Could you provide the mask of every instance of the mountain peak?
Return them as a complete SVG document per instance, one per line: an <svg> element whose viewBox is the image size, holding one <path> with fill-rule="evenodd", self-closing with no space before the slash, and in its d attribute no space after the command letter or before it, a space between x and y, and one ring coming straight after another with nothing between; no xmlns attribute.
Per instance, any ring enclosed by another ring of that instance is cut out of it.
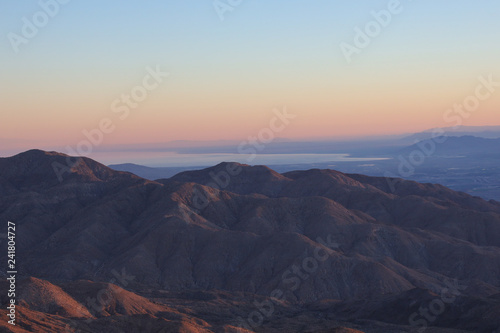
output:
<svg viewBox="0 0 500 333"><path fill-rule="evenodd" d="M54 151L46 151L39 149L31 149L24 152L22 152L14 156L43 156L41 155L50 156L68 156L65 154Z"/></svg>
<svg viewBox="0 0 500 333"><path fill-rule="evenodd" d="M118 176L124 176L126 173L113 170L104 165L86 157L70 156L59 152L51 151L50 152L37 149L33 149L18 154L11 157L0 158L0 185L17 188L23 187L52 186L68 181L76 180L81 181L106 181ZM136 177L129 174L126 174L130 177Z"/></svg>
<svg viewBox="0 0 500 333"><path fill-rule="evenodd" d="M226 167L250 167L250 165L246 164L244 164L236 162L226 162L224 161L214 166L213 168Z"/></svg>
<svg viewBox="0 0 500 333"><path fill-rule="evenodd" d="M169 179L181 182L191 182L237 193L260 193L266 195L273 195L279 193L285 181L286 183L289 179L266 166L260 165L252 166L235 162L222 162L215 166L200 170L182 172Z"/></svg>

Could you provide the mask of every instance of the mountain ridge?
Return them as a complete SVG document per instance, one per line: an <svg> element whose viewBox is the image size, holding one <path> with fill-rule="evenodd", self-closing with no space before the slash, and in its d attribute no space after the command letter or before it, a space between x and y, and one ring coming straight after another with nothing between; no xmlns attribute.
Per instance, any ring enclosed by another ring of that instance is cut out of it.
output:
<svg viewBox="0 0 500 333"><path fill-rule="evenodd" d="M169 179L149 181L131 174L115 171L93 161L87 161L71 176L61 182L46 183L40 170L51 173L50 163L65 160L67 155L31 153L0 161L0 179L10 181L17 191L0 191L0 219L16 222L18 229L18 255L23 258L19 269L28 276L64 284L87 279L94 283L105 283L116 279L116 272L127 272L133 278L126 288L139 294L157 290L179 293L183 291L241 293L263 300L277 290L281 290L288 309L329 299L357 308L359 301L370 300L382 308L393 306L383 300L386 294L403 295L417 288L436 294L447 288L446 280L456 280L469 288L460 292L469 305L496 301L492 296L500 292L500 204L452 191L442 186L390 179L396 189L392 193L384 178L345 174L334 170L297 171L280 174L266 167L224 163L202 170L185 172ZM358 317L340 317L341 307L334 307L335 319L343 322L370 317L388 325L404 325L401 321L390 323L378 311L374 316L360 310ZM24 158L34 167L21 169L17 173L2 173L22 163ZM20 186L14 181L20 173L29 177L31 172L36 176ZM41 170L28 156L41 158ZM252 304L251 297L245 296L244 309ZM479 294L482 302L471 302ZM449 328L463 328L446 323Z"/></svg>

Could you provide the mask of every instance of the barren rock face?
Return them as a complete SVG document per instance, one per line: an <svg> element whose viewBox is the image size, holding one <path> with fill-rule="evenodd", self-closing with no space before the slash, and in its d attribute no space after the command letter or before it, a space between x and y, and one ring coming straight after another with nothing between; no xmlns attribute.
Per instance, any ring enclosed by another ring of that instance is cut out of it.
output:
<svg viewBox="0 0 500 333"><path fill-rule="evenodd" d="M118 317L143 318L154 327L170 324L189 332L230 332L238 326L237 317L246 318L255 308L255 300L277 299L272 314L258 328L247 323L252 330L273 331L277 322L299 331L297 315L302 311L305 321L318 332L370 332L370 325L410 325L409 317L422 301L432 302L455 280L463 287L445 313L427 324L459 329L473 329L463 321L453 325L453 318L460 318L459 304L466 309L471 321L479 320L481 309L489 308L488 317L482 321L488 329L497 325L500 284L500 204L452 191L442 186L340 173L332 170L310 170L279 174L266 167L224 163L204 170L184 172L171 178L152 182L127 173L115 171L85 157L62 174L54 170L54 162L65 166L69 158L63 154L29 151L10 158L0 159L0 220L16 222L19 269L26 276L36 277L24 283L23 306L28 316L47 314L47 321L75 317L92 332L116 322ZM99 311L88 310L86 296L101 293L115 294L116 289L121 292ZM345 324L363 319L383 324ZM84 304L78 316L71 309L76 304ZM227 310L234 307L244 309L237 315ZM202 307L212 302L219 310ZM183 292L192 304L181 302ZM201 297L197 292L216 292ZM324 318L317 323L312 318Z"/></svg>

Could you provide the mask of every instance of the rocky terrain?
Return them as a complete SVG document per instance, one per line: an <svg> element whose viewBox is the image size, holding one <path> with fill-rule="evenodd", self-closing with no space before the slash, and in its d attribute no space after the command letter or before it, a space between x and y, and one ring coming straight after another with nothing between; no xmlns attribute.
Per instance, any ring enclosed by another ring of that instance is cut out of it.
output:
<svg viewBox="0 0 500 333"><path fill-rule="evenodd" d="M116 171L87 158L75 159L59 153L34 150L0 160L0 220L16 222L18 271L24 278L18 282L18 325L14 328L2 321L0 327L8 332L319 332L419 332L424 326L427 332L498 332L500 327L500 202L485 200L438 185L341 173L331 170L294 171L280 174L266 167L224 163L204 170L183 172L168 179L146 180L129 173ZM1 294L3 318L7 299ZM3 250L1 261L7 261Z"/></svg>

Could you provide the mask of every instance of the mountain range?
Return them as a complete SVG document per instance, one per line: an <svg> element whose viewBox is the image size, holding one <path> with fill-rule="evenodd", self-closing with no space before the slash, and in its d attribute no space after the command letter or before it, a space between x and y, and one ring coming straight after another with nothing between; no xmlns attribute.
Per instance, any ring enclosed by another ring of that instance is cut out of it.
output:
<svg viewBox="0 0 500 333"><path fill-rule="evenodd" d="M500 332L500 202L488 201L435 184L424 184L400 179L375 177L317 169L279 173L265 166L224 163L201 170L181 172L168 179L147 180L127 172L116 171L88 158L77 158L54 152L33 150L0 160L0 220L16 222L19 281L18 301L19 321L15 328L0 323L7 332L52 332L73 327L85 332L313 332L412 332L425 325L428 332ZM2 295L2 310L7 299ZM0 260L7 261L4 251Z"/></svg>
<svg viewBox="0 0 500 333"><path fill-rule="evenodd" d="M368 149L371 155L364 155L359 151L353 155L368 157L378 156L384 159L361 161L353 160L298 164L283 164L270 166L275 170L281 173L297 170L308 170L314 168L334 168L346 173L359 173L377 176L395 175L420 182L426 182L439 183L455 190L461 191L488 199L500 200L500 170L498 162L500 155L500 138L492 139L473 136L443 136L433 137L428 132L431 138L419 140L414 138L411 144L402 147L398 145L392 146L382 146ZM151 180L162 178L169 178L181 172L201 168L196 166L176 167L149 167L128 163L108 166L115 170L131 172L141 177ZM342 152L350 152L349 149Z"/></svg>
<svg viewBox="0 0 500 333"><path fill-rule="evenodd" d="M399 152L408 153L417 150L425 150L421 147L434 147L432 154L434 156L455 156L468 157L491 158L500 158L500 138L483 138L469 135L467 136L442 136L430 139L426 139L403 149Z"/></svg>
<svg viewBox="0 0 500 333"><path fill-rule="evenodd" d="M454 127L449 127L437 128L431 129L424 131L405 137L404 140L408 141L423 140L431 139L437 136L457 137L466 136L475 136L473 137L492 139L500 138L500 126L458 126Z"/></svg>

